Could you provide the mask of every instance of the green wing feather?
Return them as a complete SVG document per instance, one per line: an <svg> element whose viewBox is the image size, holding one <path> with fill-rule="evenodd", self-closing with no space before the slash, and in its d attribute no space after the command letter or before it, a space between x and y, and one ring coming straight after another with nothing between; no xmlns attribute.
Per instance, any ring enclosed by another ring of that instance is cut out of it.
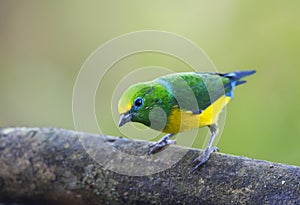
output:
<svg viewBox="0 0 300 205"><path fill-rule="evenodd" d="M178 106L182 109L189 110L193 112L198 113L205 109L221 96L228 92L229 88L224 87L229 83L229 79L220 75L216 73L194 73L190 72L188 73L181 73L168 75L157 79L158 82L165 86L167 90L171 93L173 97L170 103L173 106Z"/></svg>

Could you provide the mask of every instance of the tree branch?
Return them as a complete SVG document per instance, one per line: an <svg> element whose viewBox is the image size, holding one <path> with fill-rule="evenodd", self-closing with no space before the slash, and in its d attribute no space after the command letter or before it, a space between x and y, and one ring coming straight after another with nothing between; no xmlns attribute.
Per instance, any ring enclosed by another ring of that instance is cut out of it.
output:
<svg viewBox="0 0 300 205"><path fill-rule="evenodd" d="M199 155L201 151L172 145L162 152L167 154L162 155L158 153L153 156L146 156L148 142L106 136L102 136L59 129L39 128L2 128L0 134L0 203L14 203L83 204L300 204L300 167L291 166L216 153L212 154L211 158L205 165L195 172L191 172L194 166L190 163ZM150 164L140 169L139 165L144 163ZM133 161L129 157L123 158L127 156L134 156Z"/></svg>

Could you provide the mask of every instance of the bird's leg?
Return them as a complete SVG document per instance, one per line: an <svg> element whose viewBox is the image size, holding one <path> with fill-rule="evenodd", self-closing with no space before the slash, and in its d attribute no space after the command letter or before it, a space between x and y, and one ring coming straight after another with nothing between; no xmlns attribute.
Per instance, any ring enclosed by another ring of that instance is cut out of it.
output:
<svg viewBox="0 0 300 205"><path fill-rule="evenodd" d="M150 150L148 151L148 155L152 154L157 151L157 150L162 148L170 144L173 144L177 141L173 140L170 140L168 139L175 135L173 134L168 134L163 137L157 142L149 144Z"/></svg>
<svg viewBox="0 0 300 205"><path fill-rule="evenodd" d="M214 125L209 125L209 128L211 133L208 145L207 146L203 153L203 154L196 158L195 158L193 162L197 162L200 161L193 170L194 171L198 168L205 163L206 163L209 158L211 153L220 150L216 147L212 147L212 145L216 136L218 131L218 127L217 124L212 124Z"/></svg>

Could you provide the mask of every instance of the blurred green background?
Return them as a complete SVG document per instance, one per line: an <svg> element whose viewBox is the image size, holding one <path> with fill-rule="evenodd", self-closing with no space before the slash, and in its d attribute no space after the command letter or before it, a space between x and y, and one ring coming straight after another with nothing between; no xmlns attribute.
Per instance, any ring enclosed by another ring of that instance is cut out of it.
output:
<svg viewBox="0 0 300 205"><path fill-rule="evenodd" d="M300 112L300 84L299 80L300 68L300 11L300 1L242 1L237 0L221 1L190 1L189 3L180 1L113 1L109 2L99 1L13 1L0 1L0 126L58 127L75 130L72 118L72 93L74 84L80 68L87 58L98 46L111 39L129 32L152 29L173 32L192 40L206 52L212 60L218 71L223 72L246 69L257 69L257 74L248 79L248 84L236 89L235 98L228 106L226 124L218 145L222 152L300 166L300 128L298 116ZM134 68L160 64L174 70L181 68L186 71L178 60L162 55L158 56L147 54L143 56L131 56L132 60L126 64ZM109 122L104 131L110 135L119 135L113 120ZM104 107L108 112L101 115L111 116L110 105L97 98L97 107ZM108 74L108 78L114 79L115 74Z"/></svg>

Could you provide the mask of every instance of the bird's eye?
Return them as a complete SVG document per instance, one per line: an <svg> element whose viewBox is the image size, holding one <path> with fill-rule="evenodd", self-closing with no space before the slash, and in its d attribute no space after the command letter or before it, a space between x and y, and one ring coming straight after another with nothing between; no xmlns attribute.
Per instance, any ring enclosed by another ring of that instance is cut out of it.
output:
<svg viewBox="0 0 300 205"><path fill-rule="evenodd" d="M135 109L139 109L142 105L143 103L143 99L140 97L139 97L135 99L134 104Z"/></svg>

